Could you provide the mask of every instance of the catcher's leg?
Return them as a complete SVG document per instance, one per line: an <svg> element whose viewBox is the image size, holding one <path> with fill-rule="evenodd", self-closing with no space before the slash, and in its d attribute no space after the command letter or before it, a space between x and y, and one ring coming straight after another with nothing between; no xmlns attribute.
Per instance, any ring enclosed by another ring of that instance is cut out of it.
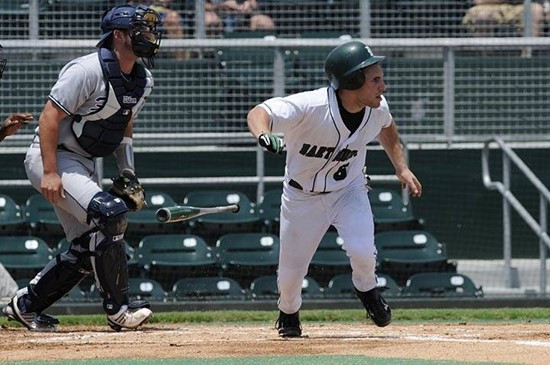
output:
<svg viewBox="0 0 550 365"><path fill-rule="evenodd" d="M60 299L79 283L86 276L91 273L91 264L88 256L83 255L73 248L80 240L74 240L70 249L58 255L48 263L48 265L31 281L27 287L20 289L17 293L3 310L4 315L12 320L16 320L32 331L45 332L50 332L55 331L59 321L52 317L41 312Z"/></svg>
<svg viewBox="0 0 550 365"><path fill-rule="evenodd" d="M92 200L88 208L89 220L94 220L99 228L92 236L90 243L91 262L94 269L96 284L103 298L103 306L108 318L109 325L116 330L123 328L136 328L149 319L152 313L146 304L130 304L128 294L128 268L123 238L127 225L126 213L128 209L122 200L104 192L100 192Z"/></svg>

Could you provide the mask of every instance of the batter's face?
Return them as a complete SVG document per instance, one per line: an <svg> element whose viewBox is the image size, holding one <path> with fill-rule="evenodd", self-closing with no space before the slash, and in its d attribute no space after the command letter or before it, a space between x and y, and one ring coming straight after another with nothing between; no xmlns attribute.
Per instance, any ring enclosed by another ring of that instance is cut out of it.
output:
<svg viewBox="0 0 550 365"><path fill-rule="evenodd" d="M358 104L359 104L373 108L378 108L382 100L382 95L386 90L386 85L384 81L384 74L382 68L379 64L375 64L362 69L362 71L365 77L365 81L361 88L358 89L356 95Z"/></svg>

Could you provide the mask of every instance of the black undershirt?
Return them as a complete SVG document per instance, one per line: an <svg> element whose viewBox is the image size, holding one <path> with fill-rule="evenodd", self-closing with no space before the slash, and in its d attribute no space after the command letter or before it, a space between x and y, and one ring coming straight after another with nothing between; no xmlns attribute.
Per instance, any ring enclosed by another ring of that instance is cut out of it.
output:
<svg viewBox="0 0 550 365"><path fill-rule="evenodd" d="M365 112L365 107L360 111L356 113L351 113L346 110L343 105L340 97L336 91L336 93L340 115L345 125L350 131L350 137L359 127L363 119Z"/></svg>

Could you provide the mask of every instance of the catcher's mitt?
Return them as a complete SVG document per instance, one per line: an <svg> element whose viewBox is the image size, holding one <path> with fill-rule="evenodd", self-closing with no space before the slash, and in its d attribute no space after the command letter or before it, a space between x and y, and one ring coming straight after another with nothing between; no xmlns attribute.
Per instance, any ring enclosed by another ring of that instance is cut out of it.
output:
<svg viewBox="0 0 550 365"><path fill-rule="evenodd" d="M120 176L112 179L113 183L112 187L109 192L109 193L122 199L126 204L129 210L134 211L139 211L146 205L145 196L145 191L135 176L131 174L125 174L124 176Z"/></svg>

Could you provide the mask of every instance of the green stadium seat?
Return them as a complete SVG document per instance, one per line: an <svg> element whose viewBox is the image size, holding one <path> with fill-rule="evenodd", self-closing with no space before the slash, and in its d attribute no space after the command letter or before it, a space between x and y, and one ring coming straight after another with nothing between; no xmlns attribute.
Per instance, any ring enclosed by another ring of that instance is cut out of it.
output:
<svg viewBox="0 0 550 365"><path fill-rule="evenodd" d="M135 278L129 277L129 289L128 293L131 299L145 300L154 301L166 301L167 294L160 283L152 279L146 278Z"/></svg>
<svg viewBox="0 0 550 365"><path fill-rule="evenodd" d="M140 237L147 235L165 233L177 233L178 227L181 233L184 229L181 224L165 224L156 220L156 212L159 208L173 206L177 205L173 198L167 193L154 191L156 192L146 192L146 200L147 206L140 211L128 213L128 228L125 235L126 238L133 241Z"/></svg>
<svg viewBox="0 0 550 365"><path fill-rule="evenodd" d="M351 272L351 268L349 259L342 247L343 243L343 239L334 231L328 231L322 239L319 246L312 259L309 269L308 275L317 280L322 286L326 286L331 278L338 274L349 273Z"/></svg>
<svg viewBox="0 0 550 365"><path fill-rule="evenodd" d="M187 278L178 280L174 285L172 295L177 299L194 300L245 300L246 296L244 291L236 281L230 278L220 277L200 277L196 278Z"/></svg>
<svg viewBox="0 0 550 365"><path fill-rule="evenodd" d="M410 231L388 231L375 234L375 242L378 252L377 258L379 271L391 275L400 285L404 285L405 280L412 275L421 272L425 272L456 271L456 265L452 263L448 262L445 245L441 243L430 233L426 231L416 230Z"/></svg>
<svg viewBox="0 0 550 365"><path fill-rule="evenodd" d="M282 189L275 189L266 191L263 195L262 200L258 206L258 212L261 220L266 228L267 231L274 234L278 234L280 223L280 211L281 203Z"/></svg>
<svg viewBox="0 0 550 365"><path fill-rule="evenodd" d="M0 236L0 261L3 265L10 273L15 280L27 277L34 277L52 258L50 249L47 244L40 238L32 236Z"/></svg>
<svg viewBox="0 0 550 365"><path fill-rule="evenodd" d="M0 194L0 233L3 235L22 235L27 233L27 224L25 220L24 214L20 206L9 196L4 194Z"/></svg>
<svg viewBox="0 0 550 365"><path fill-rule="evenodd" d="M19 278L16 280L15 281L19 289L26 287L32 279L27 277L23 278Z"/></svg>
<svg viewBox="0 0 550 365"><path fill-rule="evenodd" d="M421 227L419 222L413 215L410 205L405 205L399 193L391 189L375 188L369 192L369 198L374 218L375 226L376 231L408 229L420 229Z"/></svg>
<svg viewBox="0 0 550 365"><path fill-rule="evenodd" d="M377 278L378 278L376 286L380 293L381 293L386 297L392 297L400 295L401 289L395 280L391 276L384 274L377 274Z"/></svg>
<svg viewBox="0 0 550 365"><path fill-rule="evenodd" d="M158 281L148 278L143 278L129 277L128 282L128 294L131 300L142 300L162 302L167 301L167 293ZM94 283L90 286L90 291L86 294L89 299L101 299L101 294Z"/></svg>
<svg viewBox="0 0 550 365"><path fill-rule="evenodd" d="M127 241L124 241L125 245L126 254L128 259L128 267L130 276L140 276L141 272L134 248L129 245ZM70 243L66 238L62 238L58 243L52 250L52 258L59 254L66 251L70 248Z"/></svg>
<svg viewBox="0 0 550 365"><path fill-rule="evenodd" d="M60 300L61 302L72 303L85 302L89 301L88 294L88 293L84 291L77 285L68 293Z"/></svg>
<svg viewBox="0 0 550 365"><path fill-rule="evenodd" d="M36 236L45 237L43 236L54 237L56 240L64 236L64 230L55 213L53 206L40 194L34 194L27 199L24 210L26 222L30 225L31 233Z"/></svg>
<svg viewBox="0 0 550 365"><path fill-rule="evenodd" d="M237 280L241 286L248 287L254 278L263 275L270 275L275 273L278 264L279 250L279 238L275 235L263 233L234 233L221 236L216 243L216 255L221 266L223 275Z"/></svg>
<svg viewBox="0 0 550 365"><path fill-rule="evenodd" d="M158 281L166 288L171 287L178 278L185 277L200 277L217 275L220 269L212 250L201 237L195 235L181 234L169 234L167 235L151 235L143 238L135 252L139 265L147 272L149 277Z"/></svg>
<svg viewBox="0 0 550 365"><path fill-rule="evenodd" d="M234 204L238 204L240 209L237 213L227 212L202 216L188 222L191 232L205 238L209 244L214 245L217 238L226 233L238 233L258 231L261 225L259 215L256 210L256 207L244 193L234 190L214 190L208 191L191 191L184 198L183 205L203 207L210 207Z"/></svg>
<svg viewBox="0 0 550 365"><path fill-rule="evenodd" d="M275 299L279 297L277 282L277 275L264 275L266 276L261 276L252 281L250 288L252 299L260 300L265 299ZM315 279L309 277L305 277L302 283L302 297L305 299L310 299L321 298L323 293L320 286Z"/></svg>
<svg viewBox="0 0 550 365"><path fill-rule="evenodd" d="M446 272L428 272L426 273L419 273L411 276L408 280L402 292L403 296L412 297L483 297L483 291L481 287L476 287L472 280L468 277L462 274Z"/></svg>
<svg viewBox="0 0 550 365"><path fill-rule="evenodd" d="M333 277L329 282L324 292L325 296L329 298L356 298L355 290L350 273L347 274L339 274Z"/></svg>
<svg viewBox="0 0 550 365"><path fill-rule="evenodd" d="M325 289L325 297L347 297L354 298L356 297L355 288L353 284L351 274L340 274L331 279L328 285ZM394 279L387 275L383 274L377 274L378 281L376 286L379 292L386 296L392 297L399 295L400 289Z"/></svg>

